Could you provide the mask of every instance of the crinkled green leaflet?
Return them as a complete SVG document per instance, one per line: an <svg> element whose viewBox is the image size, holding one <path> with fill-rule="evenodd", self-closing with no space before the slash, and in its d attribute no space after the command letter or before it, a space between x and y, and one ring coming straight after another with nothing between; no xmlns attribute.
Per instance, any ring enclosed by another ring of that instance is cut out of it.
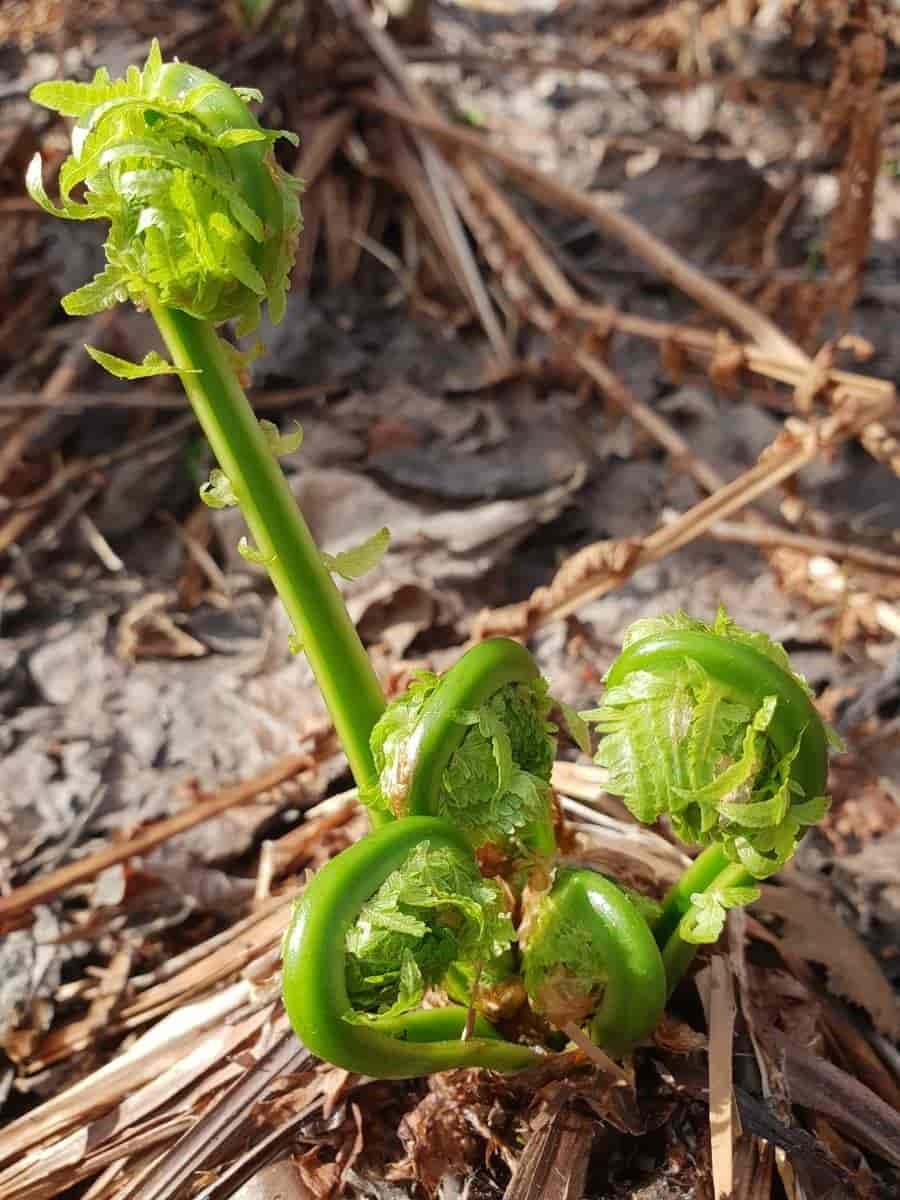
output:
<svg viewBox="0 0 900 1200"><path fill-rule="evenodd" d="M283 944L283 996L293 1027L307 1046L326 1060L347 1069L382 1078L404 1078L461 1066L482 1066L505 1071L520 1069L541 1061L535 1049L506 1040L484 1019L460 1005L410 1011L365 1014L356 1009L348 989L347 947L364 947L370 939L360 920L384 883L397 871L401 892L411 856L443 853L439 881L429 876L422 900L436 899L435 890L444 897L449 882L455 902L446 911L468 907L478 887L471 848L461 834L446 822L430 817L410 817L384 825L328 862L311 881L298 900ZM394 919L414 941L423 925L433 928L441 905L417 904L418 914L429 910L429 920L401 911L403 906L374 900L375 908L394 912ZM402 1005L418 990L419 981L402 952L390 991ZM463 934L473 952L488 951L497 933L501 945L505 935L502 924L485 933L475 926ZM456 864L451 882L444 877L444 868L450 860ZM422 874L412 881L413 897Z"/></svg>
<svg viewBox="0 0 900 1200"><path fill-rule="evenodd" d="M360 912L347 934L347 987L355 1008L384 1015L398 1015L418 1006L428 988L440 985L452 966L478 967L507 956L515 933L498 884L482 878L473 857L458 854L446 846L423 841L416 845L406 860L382 884Z"/></svg>

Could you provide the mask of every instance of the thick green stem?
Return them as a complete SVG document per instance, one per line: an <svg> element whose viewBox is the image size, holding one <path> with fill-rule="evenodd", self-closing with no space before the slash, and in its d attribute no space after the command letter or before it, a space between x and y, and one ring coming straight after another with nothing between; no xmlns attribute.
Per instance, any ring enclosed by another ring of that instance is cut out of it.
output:
<svg viewBox="0 0 900 1200"><path fill-rule="evenodd" d="M719 844L713 844L702 851L665 895L660 913L653 926L657 944L662 948L677 929L678 925L691 906L691 895L705 891L721 872L732 864Z"/></svg>
<svg viewBox="0 0 900 1200"><path fill-rule="evenodd" d="M376 781L369 741L372 728L384 709L384 698L377 678L336 585L326 567L282 471L268 445L214 327L175 309L153 306L152 314L177 367L200 372L181 375L183 385L221 469L227 475L253 538L307 656L358 785L364 789Z"/></svg>
<svg viewBox="0 0 900 1200"><path fill-rule="evenodd" d="M720 889L751 886L757 882L743 867L730 861L719 846L713 845L704 850L671 889L665 898L662 911L654 927L654 934L661 951L666 974L668 996L672 994L691 964L700 946L683 940L679 932L680 922L691 906L691 896L713 888Z"/></svg>

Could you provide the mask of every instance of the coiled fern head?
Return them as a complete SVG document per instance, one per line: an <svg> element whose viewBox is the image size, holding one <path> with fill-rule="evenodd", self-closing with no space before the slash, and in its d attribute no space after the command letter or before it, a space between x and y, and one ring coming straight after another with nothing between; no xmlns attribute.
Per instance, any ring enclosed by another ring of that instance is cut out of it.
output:
<svg viewBox="0 0 900 1200"><path fill-rule="evenodd" d="M637 622L626 632L623 651L606 676L608 687L601 708L583 715L603 735L595 761L609 770L608 791L621 796L637 820L647 823L667 814L677 835L688 844L721 845L728 857L758 879L777 871L793 854L805 829L821 820L828 808L826 755L828 742L838 742L815 712L806 683L792 669L783 646L740 627L721 609L714 623L707 624L682 614Z"/></svg>
<svg viewBox="0 0 900 1200"><path fill-rule="evenodd" d="M164 62L155 39L143 69L130 67L124 79L112 80L104 68L97 71L91 83L51 82L36 85L31 99L76 121L72 136L72 153L59 170L60 207L53 204L44 188L40 155L31 160L26 182L32 198L51 214L73 220L107 219L106 269L87 284L63 298L63 307L71 315L93 314L128 298L140 307L164 305L216 324L236 318L240 334L257 326L263 299L274 322L284 314L286 287L301 226L298 181L286 173L274 159L273 144L280 136L295 140L292 134L262 129L250 110L247 101L261 98L257 92L233 88L207 72L180 62ZM83 184L83 200L72 195Z"/></svg>

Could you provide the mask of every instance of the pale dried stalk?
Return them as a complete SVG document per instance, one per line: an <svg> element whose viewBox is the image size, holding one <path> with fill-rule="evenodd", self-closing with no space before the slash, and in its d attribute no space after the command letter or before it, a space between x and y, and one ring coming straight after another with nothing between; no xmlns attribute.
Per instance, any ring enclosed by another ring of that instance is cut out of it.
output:
<svg viewBox="0 0 900 1200"><path fill-rule="evenodd" d="M370 92L355 93L354 99L362 107L387 114L425 131L455 146L465 147L497 162L547 202L590 219L625 245L636 255L656 268L662 276L704 307L718 314L739 329L752 341L775 356L807 367L810 359L798 346L756 309L713 281L631 218L560 183L517 156L499 148L473 131L449 124L434 113L385 99Z"/></svg>
<svg viewBox="0 0 900 1200"><path fill-rule="evenodd" d="M354 121L354 111L349 109L340 109L317 122L310 133L304 137L302 153L297 168L297 174L307 188L311 187L327 168L338 148L349 133Z"/></svg>
<svg viewBox="0 0 900 1200"><path fill-rule="evenodd" d="M602 392L666 449L679 467L709 493L725 486L719 473L692 452L688 444L665 419L635 397L604 361L585 346L585 331L573 328L569 313L576 312L598 330L601 341L609 338L617 313L613 310L584 305L513 208L481 171L465 162L455 198L498 281L518 312L566 349L574 362L601 388ZM743 525L732 524L732 539L771 549L791 543L811 554L837 553L841 561L853 561L870 566L876 561L891 570L900 560L829 540L805 538L773 526L749 508ZM807 369L789 368L795 376L795 405L808 413L814 397L829 390L834 348L826 343ZM714 367L733 374L744 358L745 349L722 335L703 335ZM876 400L888 397L890 389L880 382L861 379L857 390ZM531 278L547 293L556 308L550 309L537 298ZM834 402L852 397L843 381L831 391ZM600 564L609 567L609 548L604 546ZM881 622L885 628L893 628L886 619ZM522 270L528 270L531 279L526 280Z"/></svg>
<svg viewBox="0 0 900 1200"><path fill-rule="evenodd" d="M140 1086L154 1079L196 1047L200 1036L210 1030L220 1031L224 1020L248 1002L252 996L251 984L242 981L204 1000L183 1006L163 1020L112 1061L31 1112L9 1124L4 1131L0 1147L0 1161L17 1159L27 1150L113 1106Z"/></svg>
<svg viewBox="0 0 900 1200"><path fill-rule="evenodd" d="M609 398L666 449L681 468L709 493L720 491L726 483L716 470L693 453L688 444L666 420L636 398L602 359L586 350L576 334L568 334L566 321L538 301L517 262L522 262L541 283L559 307L583 313L588 306L578 306L578 296L544 253L537 240L498 191L480 173L464 169L461 177L471 185L473 196L460 192L456 199L502 287L527 319L567 347L573 359ZM752 514L752 523L731 526L733 539L769 548L793 542L815 554L837 551L840 559L897 568L900 559L848 546L825 539L811 539L780 530ZM609 317L608 310L590 308L589 313L597 323ZM885 394L883 386L867 389L875 398Z"/></svg>
<svg viewBox="0 0 900 1200"><path fill-rule="evenodd" d="M221 1099L217 1102L187 1131L174 1148L132 1188L124 1193L131 1200L163 1200L178 1193L193 1174L206 1164L231 1134L251 1119L254 1104L264 1095L278 1076L294 1073L312 1064L312 1056L296 1038L291 1030L281 1034L264 1056L251 1067Z"/></svg>
<svg viewBox="0 0 900 1200"><path fill-rule="evenodd" d="M795 422L767 449L758 463L671 522L641 540L593 543L576 554L562 566L548 587L538 588L526 602L481 613L475 624L474 637L484 637L494 633L524 636L550 621L564 617L588 601L613 590L639 568L657 560L695 539L716 523L737 512L818 457L858 433L867 424L883 415L886 403L854 406L807 424Z"/></svg>
<svg viewBox="0 0 900 1200"><path fill-rule="evenodd" d="M243 969L277 943L284 929L294 895L292 888L290 895L282 895L267 902L265 915L242 934L232 939L199 961L188 966L178 974L141 994L137 1000L122 1010L121 1017L127 1027L156 1018Z"/></svg>
<svg viewBox="0 0 900 1200"><path fill-rule="evenodd" d="M698 980L706 1011L709 1032L708 1055L709 1087L709 1116L713 1186L716 1200L730 1200L733 1194L734 1174L733 1150L735 1141L733 1090L733 1042L736 1011L733 982L727 959L716 954Z"/></svg>
<svg viewBox="0 0 900 1200"><path fill-rule="evenodd" d="M746 347L733 343L739 364L766 376L801 388L813 368L813 359L762 314L713 281L630 218L548 176L520 158L496 146L477 133L449 124L433 114L389 101L365 91L354 98L363 107L382 112L424 129L455 147L463 147L493 159L547 202L592 220L694 300L738 329L751 341ZM720 349L718 336L588 305L579 305L577 314L586 319L601 319L607 333L609 326L664 342L672 340L714 356ZM888 381L872 379L852 373L830 370L827 379L836 392L843 385L857 401L878 395L893 402L894 389ZM900 472L900 457L894 444L877 456ZM881 445L884 440L870 435L862 442Z"/></svg>
<svg viewBox="0 0 900 1200"><path fill-rule="evenodd" d="M224 1062L259 1032L269 1015L262 1012L232 1025L225 1025L201 1037L169 1066L159 1071L143 1086L137 1087L121 1100L111 1112L77 1127L66 1136L48 1145L38 1147L21 1157L0 1176L0 1194L10 1199L52 1177L58 1188L61 1174L67 1187L73 1181L78 1168L82 1169L81 1177L87 1177L98 1169L98 1155L117 1156L126 1148L129 1155L139 1149L130 1142L151 1122L188 1119L193 1124L192 1102L197 1097L188 1093L218 1065Z"/></svg>
<svg viewBox="0 0 900 1200"><path fill-rule="evenodd" d="M451 196L448 164L437 152L430 139L416 133L415 140L444 225L462 290L469 298L495 352L504 362L510 356L507 344ZM369 12L359 0L328 0L339 20L350 22L366 42L390 79L410 104L437 117L437 112L426 92L415 83L401 54L390 37L375 25Z"/></svg>
<svg viewBox="0 0 900 1200"><path fill-rule="evenodd" d="M26 452L31 441L46 429L52 416L47 412L36 412L25 420L18 430L14 432L0 449L0 486L4 483L11 470L16 467ZM59 397L69 391L85 368L85 357L80 339L66 353L41 390L42 399L53 406ZM100 339L113 320L111 312L105 312L92 319L85 335L90 342ZM23 514L18 514L15 533L8 541L13 542L31 522L23 520Z"/></svg>
<svg viewBox="0 0 900 1200"><path fill-rule="evenodd" d="M872 549L836 539L814 536L768 526L723 521L715 524L706 531L707 535L721 541L757 546L763 549L789 548L811 556L821 556L876 571L900 576L900 556Z"/></svg>
<svg viewBox="0 0 900 1200"><path fill-rule="evenodd" d="M532 234L499 193L485 178L470 171L463 174L466 181L476 178L475 194L507 235L512 231L513 251L512 256L504 240L498 237L484 213L464 191L457 194L457 200L485 258L491 266L504 290L525 318L567 349L573 360L601 389L607 397L674 457L679 466L706 491L713 491L724 483L723 478L693 453L688 444L667 421L639 399L600 358L584 349L578 333L570 333L567 324L550 309L538 301L513 258L517 255L544 284L558 305L564 302L568 311L578 306L578 296L561 276L557 277L555 265L548 259Z"/></svg>

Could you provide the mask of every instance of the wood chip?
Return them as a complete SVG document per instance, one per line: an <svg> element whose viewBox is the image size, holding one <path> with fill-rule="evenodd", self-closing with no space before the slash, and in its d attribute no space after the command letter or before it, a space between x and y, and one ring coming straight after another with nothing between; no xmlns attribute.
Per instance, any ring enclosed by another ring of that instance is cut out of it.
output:
<svg viewBox="0 0 900 1200"><path fill-rule="evenodd" d="M546 1123L532 1134L519 1161L504 1195L504 1200L582 1200L595 1127L595 1122L568 1105L564 1105L555 1111Z"/></svg>

